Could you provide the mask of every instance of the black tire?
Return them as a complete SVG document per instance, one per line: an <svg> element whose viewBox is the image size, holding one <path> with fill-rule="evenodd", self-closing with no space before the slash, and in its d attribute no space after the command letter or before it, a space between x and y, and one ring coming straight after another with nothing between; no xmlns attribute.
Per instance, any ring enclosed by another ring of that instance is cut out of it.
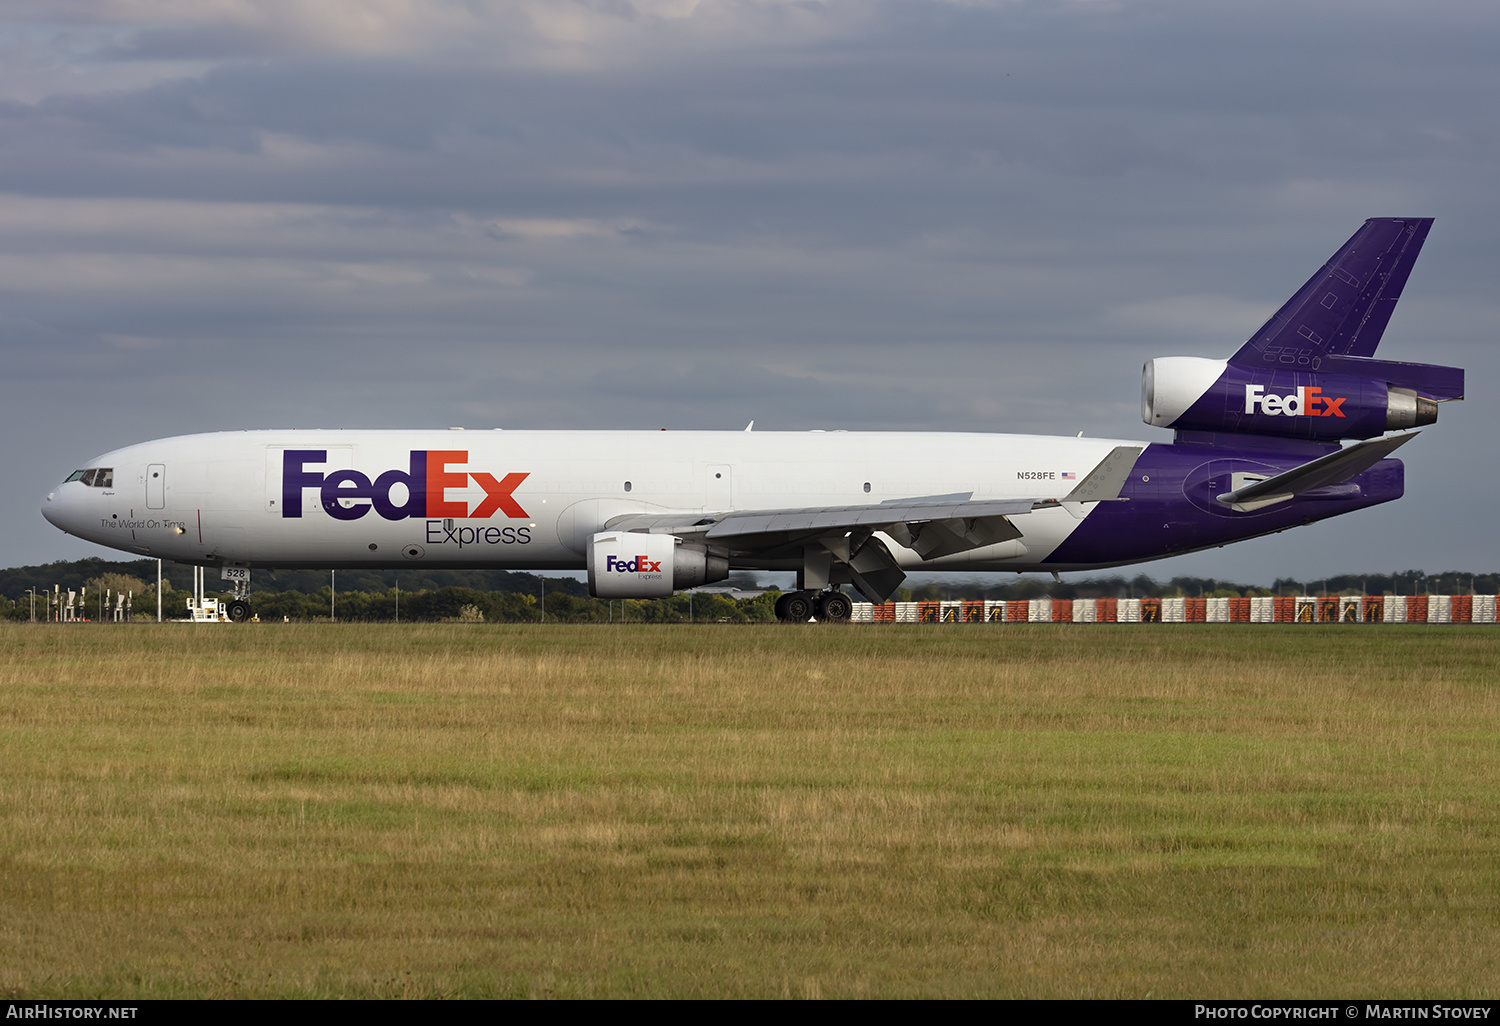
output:
<svg viewBox="0 0 1500 1026"><path fill-rule="evenodd" d="M783 608L783 621L791 623L804 623L814 616L815 604L813 594L806 592L795 592L785 598L785 604Z"/></svg>
<svg viewBox="0 0 1500 1026"><path fill-rule="evenodd" d="M239 623L249 621L253 614L252 608L248 602L241 600L233 600L226 607L226 615L231 622Z"/></svg>
<svg viewBox="0 0 1500 1026"><path fill-rule="evenodd" d="M840 592L831 592L821 597L818 606L818 619L825 622L836 623L848 622L852 614L852 602L846 595Z"/></svg>
<svg viewBox="0 0 1500 1026"><path fill-rule="evenodd" d="M779 621L785 622L787 619L785 606L790 594L783 594L775 601L773 609L774 614Z"/></svg>

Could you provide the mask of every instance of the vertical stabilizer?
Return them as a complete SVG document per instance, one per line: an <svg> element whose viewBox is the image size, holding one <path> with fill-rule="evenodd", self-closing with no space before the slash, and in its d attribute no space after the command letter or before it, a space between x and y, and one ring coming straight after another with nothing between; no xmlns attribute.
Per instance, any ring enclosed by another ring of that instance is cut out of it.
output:
<svg viewBox="0 0 1500 1026"><path fill-rule="evenodd" d="M1319 371L1331 356L1372 357L1432 224L1432 218L1374 218L1367 221L1229 361L1238 366L1284 370Z"/></svg>

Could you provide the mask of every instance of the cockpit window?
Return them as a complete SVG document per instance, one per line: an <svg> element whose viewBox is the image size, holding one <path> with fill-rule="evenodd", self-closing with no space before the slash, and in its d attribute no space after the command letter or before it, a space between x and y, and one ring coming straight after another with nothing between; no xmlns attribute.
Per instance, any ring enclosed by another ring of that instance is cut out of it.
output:
<svg viewBox="0 0 1500 1026"><path fill-rule="evenodd" d="M113 488L113 468L90 468L76 471L66 479L66 482L79 481L87 486L106 488Z"/></svg>

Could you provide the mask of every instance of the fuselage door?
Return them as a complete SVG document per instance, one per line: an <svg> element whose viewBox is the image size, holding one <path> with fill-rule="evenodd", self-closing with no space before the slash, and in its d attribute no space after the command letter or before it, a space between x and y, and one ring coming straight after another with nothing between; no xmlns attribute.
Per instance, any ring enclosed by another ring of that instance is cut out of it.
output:
<svg viewBox="0 0 1500 1026"><path fill-rule="evenodd" d="M165 468L163 464L152 464L147 467L146 480L146 505L148 509L163 509L165 505L164 493L165 483Z"/></svg>
<svg viewBox="0 0 1500 1026"><path fill-rule="evenodd" d="M734 509L732 467L724 464L709 464L706 469L706 495L705 508L711 511L726 511Z"/></svg>

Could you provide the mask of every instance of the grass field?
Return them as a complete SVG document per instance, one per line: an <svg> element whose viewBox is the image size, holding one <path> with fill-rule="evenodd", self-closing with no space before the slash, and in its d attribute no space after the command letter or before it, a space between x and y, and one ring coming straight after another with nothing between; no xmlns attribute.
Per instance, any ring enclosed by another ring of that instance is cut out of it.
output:
<svg viewBox="0 0 1500 1026"><path fill-rule="evenodd" d="M0 996L456 996L1496 996L1500 951L1500 630L1469 627L1143 626L753 627L267 626L0 626Z"/></svg>

